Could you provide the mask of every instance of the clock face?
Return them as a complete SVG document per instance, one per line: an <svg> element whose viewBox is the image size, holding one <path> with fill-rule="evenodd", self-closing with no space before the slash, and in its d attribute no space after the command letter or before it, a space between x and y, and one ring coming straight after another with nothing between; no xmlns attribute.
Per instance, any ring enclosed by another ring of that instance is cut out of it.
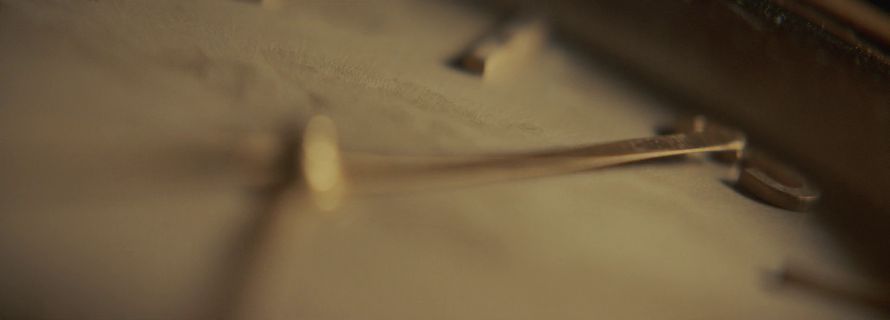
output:
<svg viewBox="0 0 890 320"><path fill-rule="evenodd" d="M245 136L305 121L313 114L325 114L336 126L342 150L384 154L467 155L563 148L655 135L655 128L673 122L683 111L614 73L614 68L574 52L569 44L551 38L523 57L482 75L458 70L450 61L495 26L495 17L472 6L421 0L357 1L78 1L70 2L0 0L0 158L0 262L0 318L202 318L425 319L749 318L855 319L877 317L871 310L801 290L778 290L770 280L775 270L791 264L840 283L857 283L858 276L828 236L804 214L771 207L730 187L731 168L704 158L671 159L563 175L370 196L347 193L334 211L311 206L305 194L288 188L273 200L251 185L252 171L235 157Z"/></svg>

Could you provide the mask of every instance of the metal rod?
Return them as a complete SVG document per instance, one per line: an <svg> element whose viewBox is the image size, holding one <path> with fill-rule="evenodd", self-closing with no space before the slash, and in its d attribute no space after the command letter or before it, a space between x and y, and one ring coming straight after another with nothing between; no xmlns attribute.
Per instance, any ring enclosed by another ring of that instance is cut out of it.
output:
<svg viewBox="0 0 890 320"><path fill-rule="evenodd" d="M340 194L346 189L353 193L366 194L378 194L471 185L570 173L652 159L696 153L733 151L738 153L745 147L745 138L741 133L723 128L693 132L626 140L614 142L538 152L471 156L400 156L341 151L337 143L336 129L332 120L323 116L316 116L311 119L303 131L301 162L302 174L310 191L319 194Z"/></svg>

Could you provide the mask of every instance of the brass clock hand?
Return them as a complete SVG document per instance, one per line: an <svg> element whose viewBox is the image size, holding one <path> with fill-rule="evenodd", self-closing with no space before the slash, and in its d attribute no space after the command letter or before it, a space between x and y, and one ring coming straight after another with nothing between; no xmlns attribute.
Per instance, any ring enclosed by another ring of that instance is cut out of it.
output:
<svg viewBox="0 0 890 320"><path fill-rule="evenodd" d="M342 151L339 147L335 125L329 117L315 116L309 120L304 129L298 133L288 132L280 141L281 147L267 149L267 153L276 150L291 157L292 161L282 161L279 154L274 161L263 161L276 164L275 172L288 172L290 184L294 182L310 195L321 209L332 209L337 207L346 189L358 194L385 194L394 192L469 185L570 173L665 157L704 153L732 154L732 160L741 163L741 172L736 184L745 192L773 205L791 210L803 211L815 202L820 194L799 173L758 152L742 157L746 145L743 133L696 118L695 125L681 129L681 133L554 150L524 153L471 156L401 156ZM266 141L277 141L271 137Z"/></svg>
<svg viewBox="0 0 890 320"><path fill-rule="evenodd" d="M740 151L744 146L744 136L731 132L696 132L634 139L547 151L468 157L444 156L440 158L372 155L350 152L343 153L346 173L351 180L350 185L357 185L362 192L376 193L407 188L424 188L444 186L467 185L498 181L547 176L588 170L652 159L695 153L730 151Z"/></svg>
<svg viewBox="0 0 890 320"><path fill-rule="evenodd" d="M539 152L477 156L416 157L344 152L339 149L335 125L329 117L316 116L310 119L301 133L300 146L294 149L298 154L293 169L287 171L295 173L292 179L298 180L321 208L334 209L348 186L351 192L362 194L377 194L398 191L424 189L447 186L457 186L570 173L651 159L697 153L729 151L740 152L745 144L744 136L739 132L714 126L704 131L626 140L608 143ZM281 139L282 147L268 149L281 151L290 149L285 145L295 140L291 139Z"/></svg>

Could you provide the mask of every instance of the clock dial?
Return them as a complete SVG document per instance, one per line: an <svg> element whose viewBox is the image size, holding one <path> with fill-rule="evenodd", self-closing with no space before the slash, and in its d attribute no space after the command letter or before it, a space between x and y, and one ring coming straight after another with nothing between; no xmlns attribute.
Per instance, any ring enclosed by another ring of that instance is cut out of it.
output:
<svg viewBox="0 0 890 320"><path fill-rule="evenodd" d="M877 318L871 309L799 290L775 290L771 276L788 263L857 289L861 280L844 255L807 215L769 206L732 188L731 167L703 158L669 159L572 174L386 195L345 194L336 210L319 210L299 189L282 182L291 171L270 171L274 189L253 185L255 169L243 161L244 141L256 133L278 132L319 113L331 118L344 151L383 154L463 156L566 148L655 135L656 128L674 122L683 111L615 73L614 68L576 53L568 43L550 37L520 59L508 59L504 77L481 76L455 69L453 58L496 27L496 17L472 6L419 0L357 1L4 1L0 1L0 120L2 172L0 207L0 316L38 318L480 318L761 318ZM268 169L265 146L258 146L260 170Z"/></svg>

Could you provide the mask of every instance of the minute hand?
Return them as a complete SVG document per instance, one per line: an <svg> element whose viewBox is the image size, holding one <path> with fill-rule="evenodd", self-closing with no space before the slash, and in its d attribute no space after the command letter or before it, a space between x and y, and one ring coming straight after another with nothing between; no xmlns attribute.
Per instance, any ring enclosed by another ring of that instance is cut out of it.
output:
<svg viewBox="0 0 890 320"><path fill-rule="evenodd" d="M727 151L741 151L745 144L743 135L727 130L711 130L706 132L698 132L641 138L556 150L522 153L467 157L458 156L424 157L377 155L350 152L344 153L345 166L353 185L360 191L378 192L396 189L410 189L473 184L563 174L600 168L651 159L688 154Z"/></svg>

